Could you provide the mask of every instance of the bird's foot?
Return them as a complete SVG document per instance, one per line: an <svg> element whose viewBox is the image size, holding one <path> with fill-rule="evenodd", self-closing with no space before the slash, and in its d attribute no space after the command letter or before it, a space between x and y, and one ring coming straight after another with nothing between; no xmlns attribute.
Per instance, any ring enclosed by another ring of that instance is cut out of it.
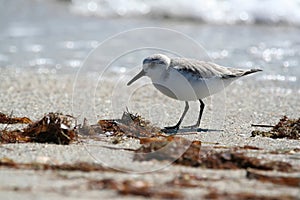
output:
<svg viewBox="0 0 300 200"><path fill-rule="evenodd" d="M179 126L178 126L174 125L176 126L165 127L162 129L160 130L163 132L167 134L176 134L178 132Z"/></svg>

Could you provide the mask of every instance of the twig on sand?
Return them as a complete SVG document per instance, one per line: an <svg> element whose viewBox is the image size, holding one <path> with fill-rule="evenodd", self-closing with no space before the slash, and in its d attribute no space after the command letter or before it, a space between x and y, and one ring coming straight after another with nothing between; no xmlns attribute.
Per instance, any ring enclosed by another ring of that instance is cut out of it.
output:
<svg viewBox="0 0 300 200"><path fill-rule="evenodd" d="M273 125L259 124L251 124L252 127L261 127L268 128L272 128L275 126Z"/></svg>

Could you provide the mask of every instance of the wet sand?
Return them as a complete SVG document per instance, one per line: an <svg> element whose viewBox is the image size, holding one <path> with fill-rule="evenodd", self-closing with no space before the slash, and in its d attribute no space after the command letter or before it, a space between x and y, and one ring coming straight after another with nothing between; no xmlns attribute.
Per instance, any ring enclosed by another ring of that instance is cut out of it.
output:
<svg viewBox="0 0 300 200"><path fill-rule="evenodd" d="M27 199L55 199L59 198L70 199L78 198L93 199L105 198L110 199L142 199L142 196L124 196L111 189L91 189L88 185L89 180L100 180L110 178L116 180L140 180L149 182L151 185L164 187L170 181L180 174L188 173L203 177L214 178L218 181L201 181L201 187L174 187L173 189L183 194L186 199L198 199L210 192L209 188L215 188L221 193L243 193L275 197L290 196L296 199L300 197L299 187L284 186L253 180L246 179L246 170L215 170L196 167L187 167L154 160L144 162L132 161L133 153L122 150L112 150L102 146L137 149L140 145L136 139L128 138L117 144L113 144L107 137L104 141L84 140L80 143L65 146L52 144L1 144L1 158L9 158L18 163L29 163L33 162L55 164L83 162L97 163L120 170L119 172L99 171L88 172L56 170L17 169L6 167L1 167L0 172L0 196L4 199L14 199L18 198ZM203 117L202 127L211 130L206 132L179 133L180 136L194 140L200 140L204 146L211 146L216 143L221 146L229 147L249 145L261 148L267 151L272 150L287 150L299 148L300 140L276 139L257 137L251 137L251 131L259 128L253 128L250 124L276 124L283 115L293 118L297 118L300 112L299 89L284 82L265 82L250 76L234 83L226 89L226 92L205 100L207 105ZM59 112L76 115L78 111L74 105L73 86L75 74L58 75L54 74L38 74L30 71L18 73L12 70L2 69L1 98L2 112L7 113L13 112L14 116L26 116L34 120L40 119L47 112ZM133 113L137 112L158 126L175 124L183 108L183 103L169 99L157 93L153 87L149 86L146 92L141 89L136 92L128 104ZM122 113L126 109L118 111L105 110L114 100L108 99L115 82L107 80L98 90L95 109L87 112L85 117L89 118L91 124L96 123L93 119L96 115L100 118L117 118L118 112ZM288 162L299 169L300 152L291 154L274 155L271 159ZM197 112L198 104L193 104L184 125L192 124ZM77 86L83 88L90 83L77 81ZM289 175L300 178L299 171ZM255 157L264 158L264 153L258 153ZM75 98L84 99L85 92L82 97L77 94ZM164 109L158 109L160 104ZM90 78L91 82L96 81Z"/></svg>

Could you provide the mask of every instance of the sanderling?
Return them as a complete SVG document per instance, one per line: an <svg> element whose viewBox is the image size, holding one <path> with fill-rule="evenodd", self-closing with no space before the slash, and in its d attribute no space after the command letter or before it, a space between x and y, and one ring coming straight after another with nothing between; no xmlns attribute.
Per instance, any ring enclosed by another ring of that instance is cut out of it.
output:
<svg viewBox="0 0 300 200"><path fill-rule="evenodd" d="M154 54L144 59L141 72L139 73L127 83L128 86L143 76L147 76L151 78L154 87L167 96L178 100L185 101L185 108L179 120L175 126L166 127L162 130L165 132L177 132L189 108L188 101L192 101L199 100L200 104L200 109L198 119L196 124L191 126L187 126L184 128L197 128L199 127L202 115L205 105L202 99L218 92L222 90L232 82L237 79L243 76L263 70L259 69L237 69L224 67L211 62L200 61L198 60L186 58L169 58L168 56L161 54Z"/></svg>

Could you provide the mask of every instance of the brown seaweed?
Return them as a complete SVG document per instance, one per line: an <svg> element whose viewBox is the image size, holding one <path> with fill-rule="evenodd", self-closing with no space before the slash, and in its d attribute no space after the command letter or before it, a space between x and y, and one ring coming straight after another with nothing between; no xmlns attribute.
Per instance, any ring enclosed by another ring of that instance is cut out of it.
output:
<svg viewBox="0 0 300 200"><path fill-rule="evenodd" d="M153 184L144 180L127 180L119 181L111 179L105 179L101 180L91 180L88 184L89 189L96 189L100 190L105 189L111 189L117 191L119 194L124 195L132 195L145 197L149 198L170 199L183 199L184 197L182 193L178 191L171 188L163 188L158 186L154 186Z"/></svg>
<svg viewBox="0 0 300 200"><path fill-rule="evenodd" d="M300 118L296 119L290 119L286 116L285 116L281 118L277 125L276 125L269 131L262 131L256 130L251 132L252 137L258 136L269 137L274 139L279 138L298 139L300 139Z"/></svg>
<svg viewBox="0 0 300 200"><path fill-rule="evenodd" d="M6 130L2 130L0 133L0 143L18 143L31 142L46 143L65 144L69 144L73 141L75 141L77 137L75 130L76 126L72 127L72 123L73 117L68 115L64 115L60 113L50 113L45 115L42 119L36 122L30 124L22 130L14 130L10 131Z"/></svg>
<svg viewBox="0 0 300 200"><path fill-rule="evenodd" d="M149 121L144 120L141 116L132 114L128 112L124 112L121 119L99 120L98 123L100 125L102 132L107 133L109 133L106 135L115 136L127 136L136 138L145 137L151 137L158 136L162 135L160 128L152 126Z"/></svg>
<svg viewBox="0 0 300 200"><path fill-rule="evenodd" d="M261 195L254 193L243 192L235 193L219 192L217 189L213 188L211 188L209 193L204 196L206 199L215 200L221 200L225 199L236 200L293 200L296 198L293 196L288 195L270 196Z"/></svg>
<svg viewBox="0 0 300 200"><path fill-rule="evenodd" d="M81 162L77 162L69 164L58 164L38 163L34 162L30 163L18 163L12 160L12 159L7 158L3 157L5 158L0 158L0 167L7 167L16 169L20 169L41 170L52 170L73 171L80 171L84 172L99 171L116 171L116 170L106 167L100 164L95 163Z"/></svg>
<svg viewBox="0 0 300 200"><path fill-rule="evenodd" d="M196 174L188 173L179 173L175 178L168 182L166 184L172 187L176 186L181 188L184 187L190 188L197 187L205 187L203 183L206 181L219 181L224 180L224 177L217 178L211 177L206 177L208 176L203 177Z"/></svg>
<svg viewBox="0 0 300 200"><path fill-rule="evenodd" d="M245 169L249 168L265 170L275 170L279 171L288 172L294 171L291 164L287 163L287 162L267 160L261 159L254 157L250 157L244 152L237 152L234 148L226 151L219 152L213 150L209 148L206 149L202 148L199 160L199 165L203 167L214 169Z"/></svg>
<svg viewBox="0 0 300 200"><path fill-rule="evenodd" d="M249 157L245 152L237 151L244 148L233 147L228 150L218 151L213 148L209 147L201 147L201 141L190 141L181 137L176 136L170 136L163 139L158 140L156 139L151 142L151 140L147 143L142 145L139 149L137 149L133 160L142 161L147 161L152 159L159 160L165 160L174 161L175 164L186 165L196 167L201 167L213 169L245 169L249 168L265 170L274 170L288 172L294 171L291 164L284 162L279 161L265 160L254 157ZM244 150L251 149L257 149L257 148L245 146Z"/></svg>
<svg viewBox="0 0 300 200"><path fill-rule="evenodd" d="M281 175L275 175L277 176L272 175L264 174L264 171L249 169L248 168L246 177L250 179L254 179L257 180L264 182L270 182L276 184L288 186L295 187L300 187L300 177L285 176Z"/></svg>
<svg viewBox="0 0 300 200"><path fill-rule="evenodd" d="M198 166L198 158L200 151L201 145L201 141L191 141L186 139L182 137L174 136L170 136L165 138L159 139L155 139L146 141L145 139L141 139L142 146L138 149L135 152L134 160L142 161L147 160L155 159L160 160L168 160L173 161L177 164L192 166Z"/></svg>
<svg viewBox="0 0 300 200"><path fill-rule="evenodd" d="M32 122L29 118L25 117L14 117L8 116L5 114L0 112L0 123L5 124L18 124L16 123L27 124L32 123Z"/></svg>

